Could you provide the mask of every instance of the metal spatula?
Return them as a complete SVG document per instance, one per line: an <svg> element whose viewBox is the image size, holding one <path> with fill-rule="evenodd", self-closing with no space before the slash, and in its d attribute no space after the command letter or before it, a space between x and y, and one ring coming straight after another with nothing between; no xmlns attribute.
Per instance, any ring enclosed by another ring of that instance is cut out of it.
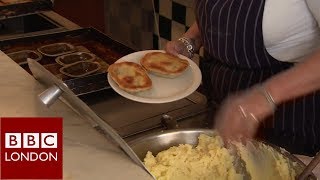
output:
<svg viewBox="0 0 320 180"><path fill-rule="evenodd" d="M307 179L310 174L311 174L313 169L319 164L320 160L320 152L318 152L311 161L306 167L303 171L297 178L299 180L303 180Z"/></svg>
<svg viewBox="0 0 320 180"><path fill-rule="evenodd" d="M236 169L241 169L243 176L244 174L244 179L251 179L259 177L259 179L263 180L264 179L268 179L268 173L270 173L270 167L272 167L271 162L271 158L264 152L253 144L253 143L249 141L245 143L247 144L245 145L241 144L237 144L236 146L237 150L237 155L239 158L235 164Z"/></svg>
<svg viewBox="0 0 320 180"><path fill-rule="evenodd" d="M230 153L232 154L230 155L233 155L235 159L234 160L233 164L236 170L236 172L243 175L243 180L249 180L251 179L249 174L246 169L245 163L241 157L237 148L237 145L230 143L228 148Z"/></svg>

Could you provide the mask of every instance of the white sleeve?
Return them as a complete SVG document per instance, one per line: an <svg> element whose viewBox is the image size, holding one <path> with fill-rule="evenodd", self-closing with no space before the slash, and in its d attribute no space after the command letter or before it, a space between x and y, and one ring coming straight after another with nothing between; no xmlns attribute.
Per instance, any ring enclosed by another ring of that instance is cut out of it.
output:
<svg viewBox="0 0 320 180"><path fill-rule="evenodd" d="M315 19L317 20L319 28L320 26L320 0L306 0L308 6Z"/></svg>

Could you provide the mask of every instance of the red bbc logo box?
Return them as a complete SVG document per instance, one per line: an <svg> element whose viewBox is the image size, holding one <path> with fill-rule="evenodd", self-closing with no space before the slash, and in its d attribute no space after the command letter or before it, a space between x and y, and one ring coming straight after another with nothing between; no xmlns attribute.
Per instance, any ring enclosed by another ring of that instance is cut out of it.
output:
<svg viewBox="0 0 320 180"><path fill-rule="evenodd" d="M62 118L0 118L1 146L1 168L0 175L1 179L62 179L63 175L63 153L62 149L63 145L63 141Z"/></svg>

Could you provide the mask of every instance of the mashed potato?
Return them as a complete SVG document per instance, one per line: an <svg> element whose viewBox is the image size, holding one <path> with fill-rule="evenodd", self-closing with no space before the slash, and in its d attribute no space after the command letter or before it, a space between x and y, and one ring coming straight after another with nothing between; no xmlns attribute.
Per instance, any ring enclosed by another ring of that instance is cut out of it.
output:
<svg viewBox="0 0 320 180"><path fill-rule="evenodd" d="M246 170L250 175L252 179L267 180L294 180L296 175L295 166L298 164L294 163L290 163L288 159L281 154L276 151L272 148L264 144L259 144L259 146L254 148L259 150L252 152L252 148L248 148L248 146L238 145L238 151L242 160L246 163Z"/></svg>
<svg viewBox="0 0 320 180"><path fill-rule="evenodd" d="M233 179L242 179L242 175L236 173L236 171L233 165L234 157L230 155L229 151L223 147L222 139L217 137L213 138L203 134L199 136L199 144L194 148L188 144L180 145L177 147L172 147L167 150L160 152L155 158L150 151L148 152L144 161L146 166L151 172L158 180L189 180L204 179L202 180L211 179Z"/></svg>
<svg viewBox="0 0 320 180"><path fill-rule="evenodd" d="M157 154L156 157L152 155L152 152L148 152L144 160L145 165L154 176L159 180L210 180L216 179L231 180L244 179L245 176L236 172L234 165L235 157L230 153L228 149L224 148L222 140L219 136L212 137L202 134L199 137L199 144L194 148L188 144L183 144L176 146L170 148ZM271 148L265 147L263 152L268 158L265 167L265 163L261 163L263 170L252 165L256 163L255 159L252 159L251 155L248 151L245 146L239 145L239 154L246 164L247 171L250 175L251 179L294 179L295 175L294 171L290 169L288 161L279 153L276 154Z"/></svg>

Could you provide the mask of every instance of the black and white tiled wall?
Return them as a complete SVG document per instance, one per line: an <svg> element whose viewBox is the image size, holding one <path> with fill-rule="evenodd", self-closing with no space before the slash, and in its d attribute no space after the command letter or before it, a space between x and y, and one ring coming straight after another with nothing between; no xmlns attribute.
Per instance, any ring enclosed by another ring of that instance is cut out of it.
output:
<svg viewBox="0 0 320 180"><path fill-rule="evenodd" d="M113 39L118 41L129 47L135 50L153 49L153 46L154 18L152 0L104 0L105 18L105 33Z"/></svg>
<svg viewBox="0 0 320 180"><path fill-rule="evenodd" d="M155 23L153 43L155 49L159 48L163 48L167 41L177 39L182 36L192 24L195 21L193 7L193 0L154 0L156 16L157 22L158 20L160 39L158 37L156 22Z"/></svg>
<svg viewBox="0 0 320 180"><path fill-rule="evenodd" d="M117 0L105 0L105 33L112 38L136 50L155 49L163 49L168 41L177 39L183 35L188 28L192 25L195 20L194 11L194 0ZM160 39L158 36L158 30L160 33ZM154 2L154 10L152 2Z"/></svg>
<svg viewBox="0 0 320 180"><path fill-rule="evenodd" d="M154 32L153 37L153 49L163 49L168 41L177 39L181 37L195 21L194 8L194 0L154 0L155 9L157 22L155 22ZM198 54L195 54L194 60L199 60Z"/></svg>

